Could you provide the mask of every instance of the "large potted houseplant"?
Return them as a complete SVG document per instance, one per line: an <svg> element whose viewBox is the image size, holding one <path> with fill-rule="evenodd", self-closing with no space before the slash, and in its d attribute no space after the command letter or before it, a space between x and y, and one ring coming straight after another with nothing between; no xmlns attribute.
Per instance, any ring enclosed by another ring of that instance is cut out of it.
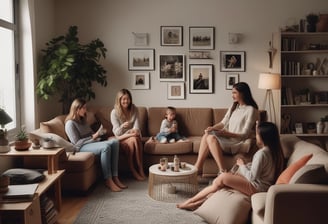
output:
<svg viewBox="0 0 328 224"><path fill-rule="evenodd" d="M36 88L37 94L43 99L47 100L50 96L58 94L63 105L63 113L67 113L69 110L69 106L74 99L80 97L89 100L96 97L91 85L96 82L103 86L107 86L106 71L100 63L101 58L105 58L107 49L104 46L103 42L98 39L93 40L89 43L85 44L81 44L77 36L78 32L77 26L71 26L65 36L56 37L46 43L47 48L42 50L44 54L40 66L38 73L38 82Z"/></svg>

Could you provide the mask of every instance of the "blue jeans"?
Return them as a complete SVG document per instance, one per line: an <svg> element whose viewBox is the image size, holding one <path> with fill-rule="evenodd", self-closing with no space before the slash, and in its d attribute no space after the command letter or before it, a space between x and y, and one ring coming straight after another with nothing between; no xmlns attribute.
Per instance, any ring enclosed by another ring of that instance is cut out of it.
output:
<svg viewBox="0 0 328 224"><path fill-rule="evenodd" d="M157 134L156 137L157 140L160 141L164 138L166 138L168 142L171 139L175 139L175 141L177 141L181 139L184 139L184 137L180 135L181 134L174 132L176 133L165 134L167 133L161 132Z"/></svg>
<svg viewBox="0 0 328 224"><path fill-rule="evenodd" d="M96 155L100 156L100 160L103 174L105 180L106 180L114 176L118 176L118 170L119 148L119 141L116 139L112 139L110 140L102 141L89 143L82 146L80 149L81 152L91 152L95 154Z"/></svg>

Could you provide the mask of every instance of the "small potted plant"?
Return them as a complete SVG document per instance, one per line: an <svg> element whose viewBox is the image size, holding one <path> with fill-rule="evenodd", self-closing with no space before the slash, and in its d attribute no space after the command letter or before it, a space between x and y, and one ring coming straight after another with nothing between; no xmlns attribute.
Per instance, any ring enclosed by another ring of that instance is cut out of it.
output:
<svg viewBox="0 0 328 224"><path fill-rule="evenodd" d="M31 145L30 141L29 143L28 134L24 126L23 125L17 134L16 133L15 140L15 149L19 151L21 151L28 150Z"/></svg>

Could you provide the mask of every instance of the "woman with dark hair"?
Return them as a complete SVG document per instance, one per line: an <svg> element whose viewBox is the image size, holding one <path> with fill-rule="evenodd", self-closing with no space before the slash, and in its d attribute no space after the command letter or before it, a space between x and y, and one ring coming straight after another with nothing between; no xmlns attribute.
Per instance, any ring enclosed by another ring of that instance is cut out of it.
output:
<svg viewBox="0 0 328 224"><path fill-rule="evenodd" d="M114 108L111 112L111 121L113 128L112 130L117 139L120 141L120 145L123 152L127 155L129 167L134 177L138 180L145 180L146 176L143 169L143 150L141 139L141 133L139 128L138 115L138 111L137 107L133 104L132 100L132 96L129 90L125 89L121 89L117 94Z"/></svg>
<svg viewBox="0 0 328 224"><path fill-rule="evenodd" d="M258 106L252 96L251 91L247 83L243 82L240 82L233 85L232 94L233 103L221 121L213 126L208 127L204 131L205 133L202 137L197 160L195 164L196 167L199 171L203 165L204 161L208 156L209 152L212 155L219 169L219 173L226 172L223 161L223 153L235 154L239 152L248 152L250 147L250 141L245 141L248 139L254 134L254 129L258 114Z"/></svg>
<svg viewBox="0 0 328 224"><path fill-rule="evenodd" d="M65 120L65 131L70 141L74 146L77 151L86 152L92 152L95 154L100 156L100 160L106 186L115 192L120 191L128 186L122 184L118 177L119 141L113 138L105 141L100 141L100 137L101 133L98 132L94 133L90 127L86 122L87 118L87 110L86 101L82 99L76 99L71 103L70 111L68 115Z"/></svg>
<svg viewBox="0 0 328 224"><path fill-rule="evenodd" d="M247 164L246 165L242 159L237 159L236 163L239 167L238 172L234 173L227 172L223 173L213 180L213 184L205 188L193 197L181 203L177 204L177 207L182 209L193 210L200 206L211 194L225 187L237 190L240 192L250 196L255 193L260 192L265 192L276 180L284 168L284 159L278 130L275 124L270 122L263 122L258 125L256 129L256 136L257 144L261 147L255 154L251 163Z"/></svg>

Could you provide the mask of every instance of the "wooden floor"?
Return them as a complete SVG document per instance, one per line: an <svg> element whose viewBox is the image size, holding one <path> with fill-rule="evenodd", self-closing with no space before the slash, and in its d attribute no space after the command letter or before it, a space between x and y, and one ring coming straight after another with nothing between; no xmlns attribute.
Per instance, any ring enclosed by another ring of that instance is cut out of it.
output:
<svg viewBox="0 0 328 224"><path fill-rule="evenodd" d="M62 199L62 205L61 210L58 217L57 224L70 224L74 223L75 220L80 211L88 200L88 196L80 196L74 195L72 196L64 195Z"/></svg>

